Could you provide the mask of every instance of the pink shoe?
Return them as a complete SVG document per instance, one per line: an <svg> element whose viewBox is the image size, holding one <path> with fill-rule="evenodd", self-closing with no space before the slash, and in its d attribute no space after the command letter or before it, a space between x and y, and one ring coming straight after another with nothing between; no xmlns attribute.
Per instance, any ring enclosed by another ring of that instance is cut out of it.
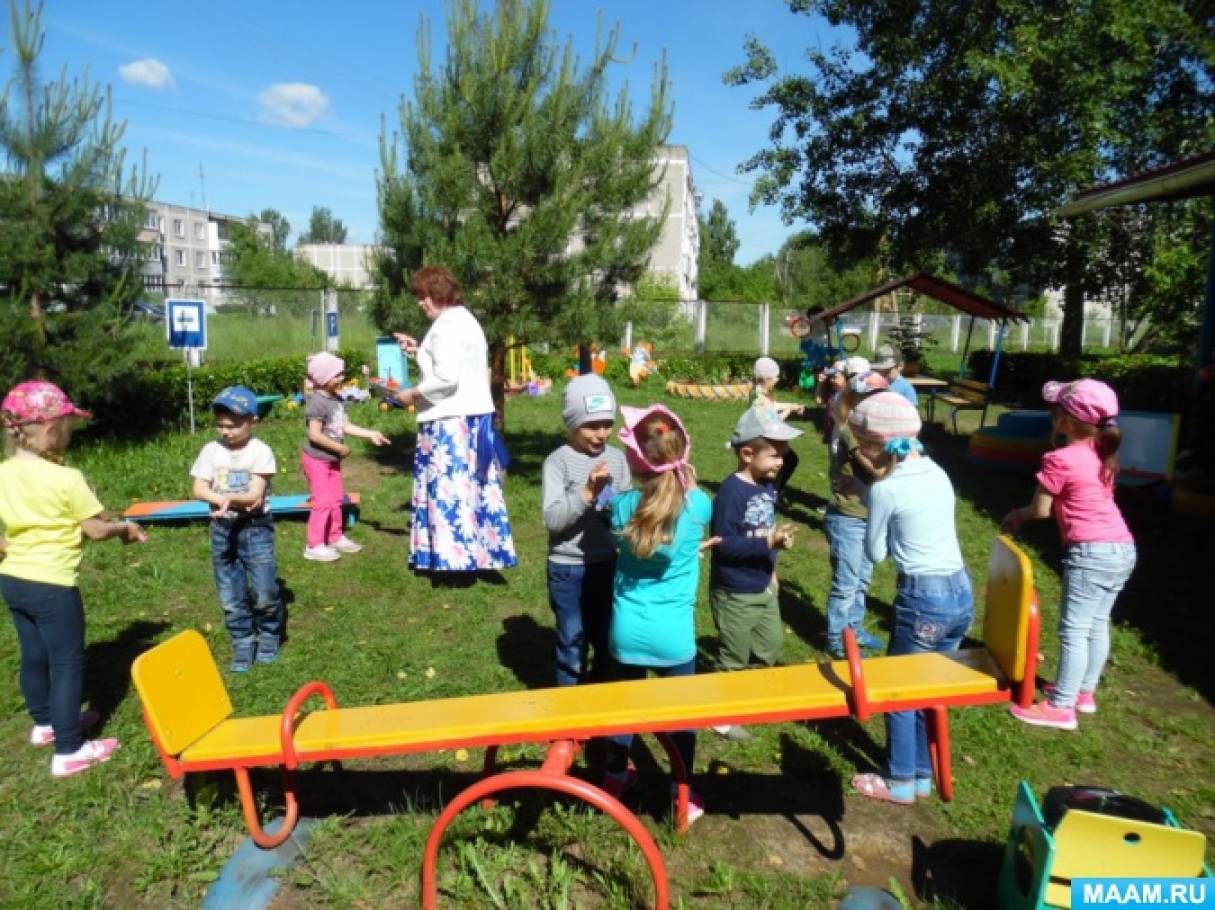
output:
<svg viewBox="0 0 1215 910"><path fill-rule="evenodd" d="M697 793L689 788L688 795L687 823L689 827L705 815L706 811L703 798ZM676 784L671 784L672 808L672 818L677 812L678 808Z"/></svg>
<svg viewBox="0 0 1215 910"><path fill-rule="evenodd" d="M115 737L97 740L87 741L76 753L68 755L53 755L51 766L51 776L58 778L67 777L84 771L95 765L108 761L119 747L120 743Z"/></svg>
<svg viewBox="0 0 1215 910"><path fill-rule="evenodd" d="M1089 714L1093 714L1097 713L1097 705L1095 699L1095 693L1081 690L1077 694L1076 700L1074 706L1075 711L1079 713ZM1044 693L1048 696L1053 695L1055 688L1053 684L1048 684L1043 687Z"/></svg>
<svg viewBox="0 0 1215 910"><path fill-rule="evenodd" d="M31 731L29 739L30 743L35 746L43 746L51 744L55 741L55 735L52 726L35 725ZM96 726L100 719L98 712L88 709L80 713L80 722L82 730L89 730Z"/></svg>
<svg viewBox="0 0 1215 910"><path fill-rule="evenodd" d="M628 791L635 786L639 778L639 772L631 761L624 771L619 773L608 772L601 783L600 788L609 795L618 800Z"/></svg>
<svg viewBox="0 0 1215 910"><path fill-rule="evenodd" d="M1022 708L1016 705L1010 705L1010 713L1019 720L1030 725L1048 727L1070 731L1075 731L1078 727L1075 708L1057 708L1051 705L1049 701L1044 700L1028 708Z"/></svg>

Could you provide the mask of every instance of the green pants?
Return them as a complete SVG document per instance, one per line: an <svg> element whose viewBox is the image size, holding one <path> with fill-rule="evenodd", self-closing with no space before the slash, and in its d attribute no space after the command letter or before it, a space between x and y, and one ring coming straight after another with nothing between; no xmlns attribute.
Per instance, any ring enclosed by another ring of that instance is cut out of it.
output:
<svg viewBox="0 0 1215 910"><path fill-rule="evenodd" d="M771 589L758 593L737 593L713 587L710 592L712 613L719 635L719 668L723 670L738 670L757 665L774 666L779 653L783 632L777 592Z"/></svg>

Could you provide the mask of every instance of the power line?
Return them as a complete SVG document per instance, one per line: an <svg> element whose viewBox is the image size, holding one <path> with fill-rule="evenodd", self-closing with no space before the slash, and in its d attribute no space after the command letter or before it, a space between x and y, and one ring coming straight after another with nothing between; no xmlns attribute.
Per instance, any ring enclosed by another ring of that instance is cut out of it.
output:
<svg viewBox="0 0 1215 910"><path fill-rule="evenodd" d="M696 156L689 153L689 157L696 163L710 173L727 180L749 187L753 185L753 181L747 181L731 175L725 174L715 169Z"/></svg>
<svg viewBox="0 0 1215 910"><path fill-rule="evenodd" d="M357 140L345 133L315 127L295 127L244 118L233 117L196 111L148 102L137 101L126 98L116 98L115 100L123 104L163 111L210 120L275 129L287 130L293 133L310 133L329 136L345 140L355 144L362 144Z"/></svg>

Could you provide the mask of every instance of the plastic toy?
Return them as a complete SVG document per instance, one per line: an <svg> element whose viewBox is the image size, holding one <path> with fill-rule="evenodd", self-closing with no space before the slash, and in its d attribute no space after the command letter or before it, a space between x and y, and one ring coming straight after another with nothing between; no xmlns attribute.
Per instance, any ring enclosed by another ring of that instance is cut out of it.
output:
<svg viewBox="0 0 1215 910"><path fill-rule="evenodd" d="M744 401L748 399L752 390L752 383L740 383L718 384L682 382L671 380L666 385L666 392L677 397L704 400L729 401Z"/></svg>
<svg viewBox="0 0 1215 910"><path fill-rule="evenodd" d="M134 502L122 513L125 519L139 523L178 522L209 518L213 507L208 503L198 500ZM309 493L297 494L277 494L269 496L269 510L275 516L305 514L313 509ZM359 492L347 493L342 506L348 526L352 526L357 522L360 499Z"/></svg>

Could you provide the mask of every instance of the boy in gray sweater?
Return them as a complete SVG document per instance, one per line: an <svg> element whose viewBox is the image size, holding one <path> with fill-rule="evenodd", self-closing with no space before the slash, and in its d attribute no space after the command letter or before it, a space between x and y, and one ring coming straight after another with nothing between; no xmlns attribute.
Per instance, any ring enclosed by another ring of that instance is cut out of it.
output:
<svg viewBox="0 0 1215 910"><path fill-rule="evenodd" d="M608 383L599 376L588 374L571 379L564 392L563 417L568 431L566 443L548 456L543 467L542 492L542 521L549 532L548 593L556 624L556 682L561 686L602 679L606 665L617 548L608 524L608 506L613 495L631 487L631 477L623 451L607 444L616 418L616 401ZM593 671L587 653L593 651Z"/></svg>

